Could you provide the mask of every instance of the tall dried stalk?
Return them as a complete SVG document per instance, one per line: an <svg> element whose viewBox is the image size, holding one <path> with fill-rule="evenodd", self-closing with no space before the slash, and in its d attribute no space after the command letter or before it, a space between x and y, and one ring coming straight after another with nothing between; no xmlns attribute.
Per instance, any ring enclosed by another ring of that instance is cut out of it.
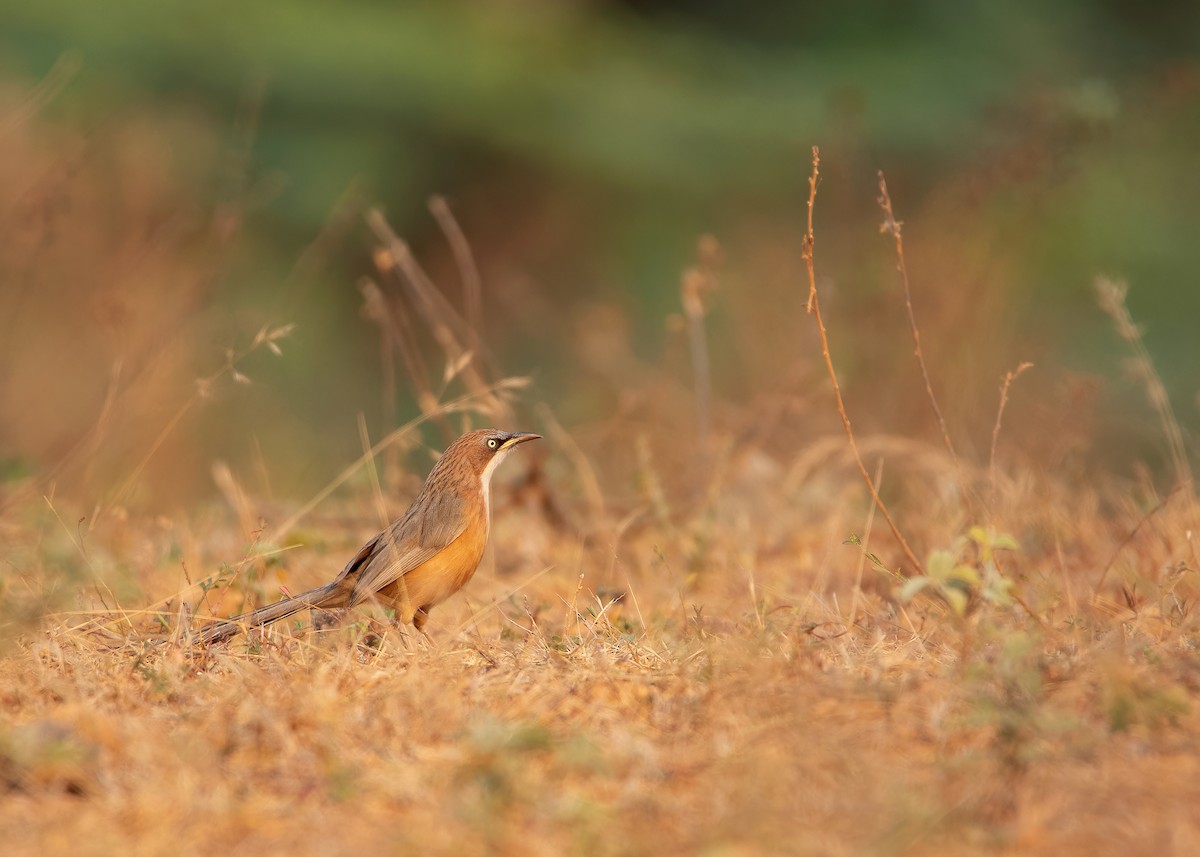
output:
<svg viewBox="0 0 1200 857"><path fill-rule="evenodd" d="M1194 480L1182 433L1165 387L1144 344L1140 330L1133 321L1126 304L1128 288L1126 283L1099 277L1095 283L1098 304L1114 321L1118 334L1132 346L1138 371L1146 387L1148 399L1158 414L1167 441L1170 458L1173 466L1177 485L1187 486L1190 492Z"/></svg>
<svg viewBox="0 0 1200 857"><path fill-rule="evenodd" d="M1007 371L1001 383L999 402L991 439L989 459L989 480L994 502L996 498L996 454L1003 415L1007 405L1009 392L1012 383L1022 374L1034 365L1029 362L1022 362L1013 370Z"/></svg>
<svg viewBox="0 0 1200 857"><path fill-rule="evenodd" d="M464 341L475 342L477 337L420 266L408 245L396 235L380 211L374 210L367 213L367 223L383 245L375 255L376 265L381 271L397 278L407 290L418 313L445 355L447 367L455 367L455 375L460 372L468 389L480 393L488 389L489 383L476 359L478 355L463 345ZM507 403L498 397L486 399L486 410L495 419L511 424L512 412Z"/></svg>
<svg viewBox="0 0 1200 857"><path fill-rule="evenodd" d="M435 196L430 199L428 206L431 213L438 223L450 246L462 279L464 304L466 320L478 340L477 345L482 345L485 332L485 321L482 303L482 281L466 236L445 199L440 196Z"/></svg>
<svg viewBox="0 0 1200 857"><path fill-rule="evenodd" d="M807 228L804 238L803 255L806 265L810 289L807 304L808 311L815 317L821 341L823 358L832 384L838 413L844 426L855 462L873 500L914 571L921 573L922 566L881 499L874 481L865 466L854 436L830 353L827 334L821 315L815 281L813 215L819 177L819 147L813 146L812 151L812 172L809 179L809 194L807 206Z"/></svg>
<svg viewBox="0 0 1200 857"><path fill-rule="evenodd" d="M1194 502L1195 497L1193 475L1182 432L1165 387L1142 338L1141 331L1133 321L1126 303L1128 287L1126 283L1098 277L1095 286L1099 305L1114 321L1119 335L1131 344L1134 351L1137 370L1146 386L1147 396L1158 414L1167 443L1170 457L1175 473L1175 485L1167 499L1182 490L1192 503L1187 507L1192 529L1196 528L1197 512ZM1195 540L1189 539L1193 562L1200 565L1200 555ZM1097 593L1108 571L1107 565L1096 588Z"/></svg>
<svg viewBox="0 0 1200 857"><path fill-rule="evenodd" d="M393 372L389 372L394 354L398 352L414 389L417 403L422 414L436 417L448 443L456 434L443 414L438 413L438 399L430 385L427 366L420 351L414 344L414 331L406 313L398 301L388 302L377 283L365 277L358 282L364 300L363 313L380 327L384 353L385 415L389 426L395 425L396 413Z"/></svg>
<svg viewBox="0 0 1200 857"><path fill-rule="evenodd" d="M914 353L926 388L927 396L943 436L943 441L957 468L961 471L960 463L943 415L937 400L923 354L920 331L916 322L904 252L902 230L903 223L895 219L892 204L883 172L878 172L880 196L878 202L883 212L884 221L880 228L881 233L888 233L893 236L896 250L897 266L903 289L907 314L914 345Z"/></svg>
<svg viewBox="0 0 1200 857"><path fill-rule="evenodd" d="M706 236L700 240L697 250L697 263L685 271L681 279L680 290L681 304L686 321L695 385L695 398L699 444L706 465L711 452L712 419L711 415L712 389L710 360L704 320L707 310L704 298L715 289L714 266L721 250L713 236Z"/></svg>

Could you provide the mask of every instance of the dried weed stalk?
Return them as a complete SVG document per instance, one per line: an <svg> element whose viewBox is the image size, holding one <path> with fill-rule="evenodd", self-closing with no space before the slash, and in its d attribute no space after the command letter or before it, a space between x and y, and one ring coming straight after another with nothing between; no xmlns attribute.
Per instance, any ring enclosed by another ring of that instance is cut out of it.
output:
<svg viewBox="0 0 1200 857"><path fill-rule="evenodd" d="M814 256L815 242L813 230L813 215L819 177L820 156L818 147L814 146L812 150L812 170L809 180L809 194L807 206L807 230L804 237L803 256L806 265L809 283L808 310L814 317L819 331L824 361L833 387L837 410L845 429L855 462L873 500L914 571L920 574L922 566L880 497L877 488L862 459L845 406L837 374L832 362L826 330L821 314L815 279Z"/></svg>
<svg viewBox="0 0 1200 857"><path fill-rule="evenodd" d="M1132 346L1137 373L1145 385L1148 398L1158 415L1165 436L1177 484L1187 486L1190 493L1193 482L1193 476L1182 433L1165 387L1143 340L1141 331L1133 321L1126 303L1128 288L1126 283L1099 277L1095 282L1097 301L1102 310L1112 318L1118 334Z"/></svg>
<svg viewBox="0 0 1200 857"><path fill-rule="evenodd" d="M992 432L989 459L989 477L994 503L996 497L997 487L996 454L1003 416L1007 405L1010 388L1013 382L1022 374L1034 365L1029 362L1022 362L1013 370L1006 372L1000 386L1000 392L997 413Z"/></svg>
<svg viewBox="0 0 1200 857"><path fill-rule="evenodd" d="M884 220L879 232L893 235L895 244L898 272L902 283L908 320L914 344L914 354L921 372L928 399L937 421L946 447L956 465L960 465L948 428L935 394L923 353L920 332L915 317L909 280L904 252L902 232L903 223L895 218L889 192L883 172L879 170L878 175L880 196L878 202L883 212Z"/></svg>

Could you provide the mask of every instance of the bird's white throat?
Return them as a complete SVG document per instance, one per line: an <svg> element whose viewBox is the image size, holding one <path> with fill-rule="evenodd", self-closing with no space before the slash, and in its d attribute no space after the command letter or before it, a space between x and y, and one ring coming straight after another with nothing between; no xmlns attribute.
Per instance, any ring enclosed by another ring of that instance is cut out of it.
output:
<svg viewBox="0 0 1200 857"><path fill-rule="evenodd" d="M502 461L514 447L506 446L498 450L487 464L481 474L481 485L485 506L485 511L489 533L491 518L490 495L490 484L493 473Z"/></svg>

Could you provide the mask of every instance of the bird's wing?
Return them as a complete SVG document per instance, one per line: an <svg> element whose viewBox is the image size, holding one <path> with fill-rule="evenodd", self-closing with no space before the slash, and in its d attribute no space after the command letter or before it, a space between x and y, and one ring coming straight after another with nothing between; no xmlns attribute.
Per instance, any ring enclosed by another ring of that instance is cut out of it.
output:
<svg viewBox="0 0 1200 857"><path fill-rule="evenodd" d="M419 517L419 531L416 538L421 547L430 547L441 550L455 540L466 529L467 513L467 505L459 491L442 491L430 496L423 505L423 510Z"/></svg>
<svg viewBox="0 0 1200 857"><path fill-rule="evenodd" d="M453 542L467 528L463 500L451 491L428 498L427 502L416 502L400 520L366 544L350 562L339 577L354 576L350 603L356 605L427 561Z"/></svg>

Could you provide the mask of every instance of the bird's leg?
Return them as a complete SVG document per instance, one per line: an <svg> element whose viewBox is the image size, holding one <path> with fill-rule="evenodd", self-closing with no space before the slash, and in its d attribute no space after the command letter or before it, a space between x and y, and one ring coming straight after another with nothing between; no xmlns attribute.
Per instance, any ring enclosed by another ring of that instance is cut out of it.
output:
<svg viewBox="0 0 1200 857"><path fill-rule="evenodd" d="M412 623L414 627L423 637L427 645L433 646L434 642L427 632L424 631L424 627L428 619L431 606L427 606L419 608L414 612L412 619Z"/></svg>

